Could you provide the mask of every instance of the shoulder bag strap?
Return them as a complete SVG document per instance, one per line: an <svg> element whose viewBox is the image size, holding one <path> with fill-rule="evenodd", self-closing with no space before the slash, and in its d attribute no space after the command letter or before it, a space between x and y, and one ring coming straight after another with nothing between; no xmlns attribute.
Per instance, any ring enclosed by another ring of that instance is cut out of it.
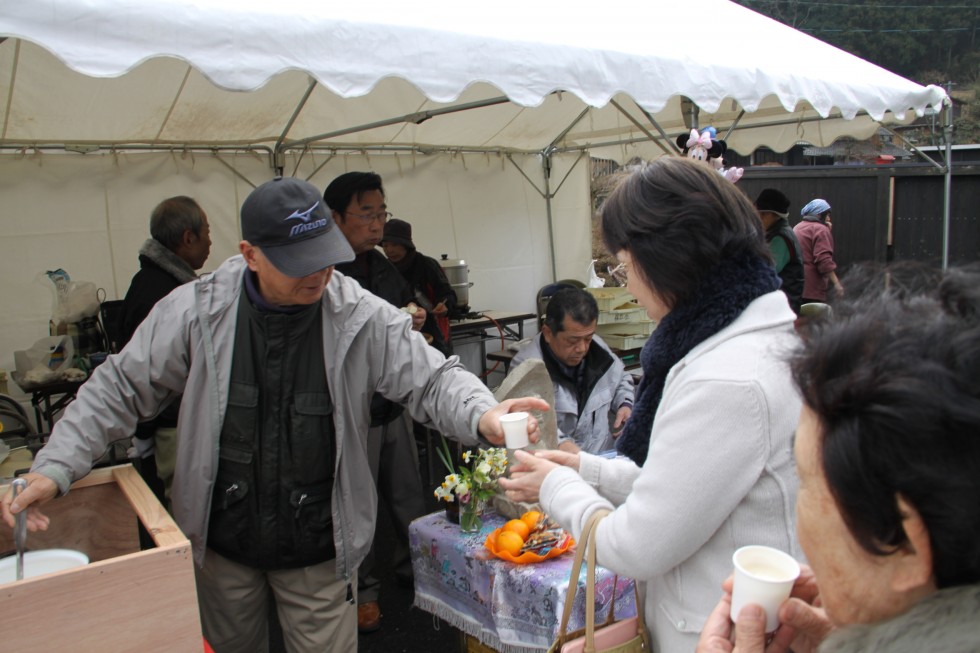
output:
<svg viewBox="0 0 980 653"><path fill-rule="evenodd" d="M791 262L799 262L799 261L794 243L791 241L789 237L782 233L778 233L775 235L783 240L788 250Z"/></svg>
<svg viewBox="0 0 980 653"><path fill-rule="evenodd" d="M597 524L605 515L598 511L590 520L592 524L587 544L587 557L586 602L585 606L586 624L585 642L584 653L595 653L594 631L595 627L595 596L596 554L596 538ZM613 603L616 597L613 596Z"/></svg>
<svg viewBox="0 0 980 653"><path fill-rule="evenodd" d="M576 543L574 560L570 573L558 635L559 649L565 642L567 638L567 629L573 607L577 587L583 561L588 544L589 537L593 530L594 526L608 511L601 509L592 514L587 521L579 539Z"/></svg>
<svg viewBox="0 0 980 653"><path fill-rule="evenodd" d="M596 653L595 640L595 592L597 541L598 522L608 514L609 510L601 510L589 520L592 526L588 539L586 602L586 625L584 653ZM643 606L640 601L637 583L634 578L634 593L637 616L637 634L648 648ZM612 600L608 617L604 624L604 627L614 622L617 576L613 588Z"/></svg>

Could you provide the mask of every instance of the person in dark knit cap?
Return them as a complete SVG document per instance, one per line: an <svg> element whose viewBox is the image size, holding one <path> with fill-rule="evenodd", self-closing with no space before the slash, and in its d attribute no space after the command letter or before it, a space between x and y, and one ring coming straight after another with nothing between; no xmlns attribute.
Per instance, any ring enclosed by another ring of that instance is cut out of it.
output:
<svg viewBox="0 0 980 653"><path fill-rule="evenodd" d="M774 261L774 267L782 282L781 290L785 293L794 312L799 315L804 283L803 258L800 245L788 221L789 199L777 189L767 188L761 191L756 201L755 205L763 224L766 241L769 245Z"/></svg>
<svg viewBox="0 0 980 653"><path fill-rule="evenodd" d="M457 297L441 265L434 259L418 252L412 238L412 225L401 219L393 218L386 223L381 244L387 257L413 289L417 301L428 313L422 332L432 337L432 344L448 355L451 351L451 345L449 329L449 312L455 308Z"/></svg>

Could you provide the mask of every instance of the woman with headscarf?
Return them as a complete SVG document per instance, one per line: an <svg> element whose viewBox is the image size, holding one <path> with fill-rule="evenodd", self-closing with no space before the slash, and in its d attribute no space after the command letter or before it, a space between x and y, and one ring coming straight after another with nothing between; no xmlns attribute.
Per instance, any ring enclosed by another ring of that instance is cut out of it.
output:
<svg viewBox="0 0 980 653"><path fill-rule="evenodd" d="M538 450L532 455L519 450L511 478L499 481L511 499L540 502L543 510L577 538L591 515L600 508L614 510L598 524L597 563L645 585L644 613L657 651L692 651L718 596L718 578L730 573L732 552L744 544L767 544L799 557L793 515L797 484L790 445L801 405L783 355L795 345L794 314L780 288L754 206L741 191L705 165L679 157L664 157L627 175L604 203L601 213L602 239L627 272L627 287L658 325L641 353L643 375L632 414L616 445L627 458L608 459L588 454Z"/></svg>
<svg viewBox="0 0 980 653"><path fill-rule="evenodd" d="M802 303L825 303L828 298L828 289L832 287L839 296L845 291L835 272L837 267L834 257L834 242L831 225L831 207L827 201L817 198L805 205L801 211L802 221L795 226L793 230L802 249L804 269L804 285Z"/></svg>

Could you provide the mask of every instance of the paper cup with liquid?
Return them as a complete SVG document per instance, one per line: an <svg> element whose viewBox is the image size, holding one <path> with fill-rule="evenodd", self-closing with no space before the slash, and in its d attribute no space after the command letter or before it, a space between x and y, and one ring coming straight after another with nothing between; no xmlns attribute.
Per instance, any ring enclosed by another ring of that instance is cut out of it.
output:
<svg viewBox="0 0 980 653"><path fill-rule="evenodd" d="M499 419L505 435L505 444L508 449L520 449L526 447L530 444L528 434L528 428L529 414L525 412L506 413Z"/></svg>
<svg viewBox="0 0 980 653"><path fill-rule="evenodd" d="M777 549L759 545L741 547L733 554L734 574L734 582L730 617L734 623L744 605L755 604L761 606L766 612L766 632L771 633L779 626L778 611L781 604L789 598L794 583L800 574L800 564L789 555Z"/></svg>

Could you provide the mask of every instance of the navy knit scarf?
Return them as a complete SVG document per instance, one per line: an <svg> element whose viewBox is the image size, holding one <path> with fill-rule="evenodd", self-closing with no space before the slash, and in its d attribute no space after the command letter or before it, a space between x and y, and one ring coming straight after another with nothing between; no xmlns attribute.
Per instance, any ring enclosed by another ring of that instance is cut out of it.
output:
<svg viewBox="0 0 980 653"><path fill-rule="evenodd" d="M779 288L780 280L772 266L757 256L743 255L719 263L706 276L700 287L689 300L676 306L665 316L643 348L640 358L643 374L632 413L616 443L616 449L642 467L646 459L655 415L663 394L665 380L669 370L696 346L733 322L753 300Z"/></svg>

